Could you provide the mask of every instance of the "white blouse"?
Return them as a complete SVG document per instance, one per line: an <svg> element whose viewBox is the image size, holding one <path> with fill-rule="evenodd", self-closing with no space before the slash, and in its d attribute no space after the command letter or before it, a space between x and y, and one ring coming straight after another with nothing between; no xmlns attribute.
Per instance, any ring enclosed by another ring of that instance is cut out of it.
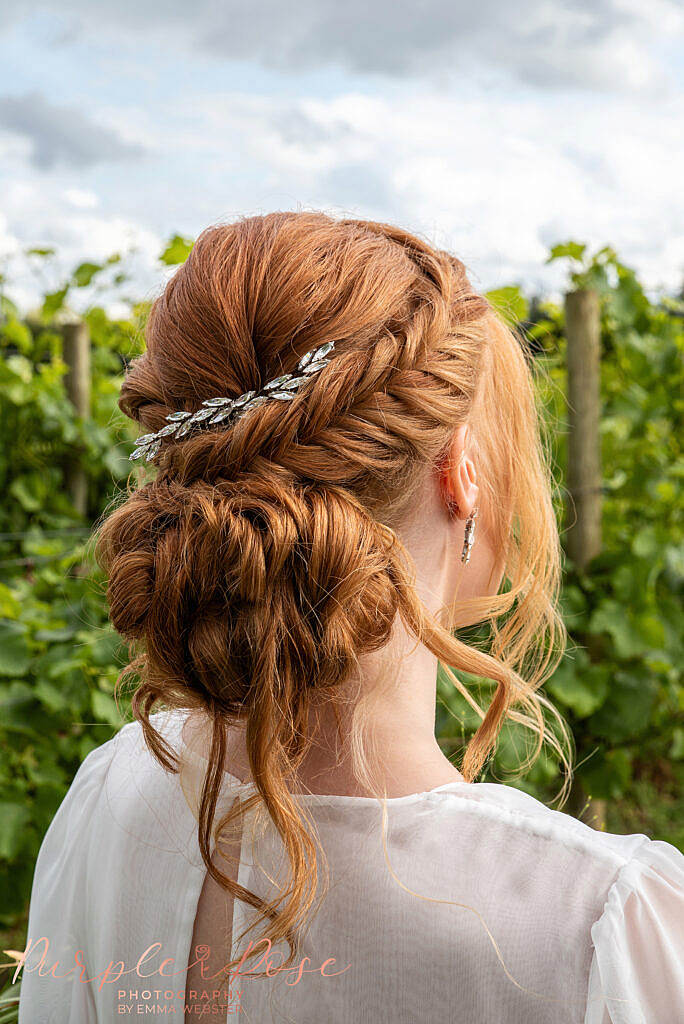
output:
<svg viewBox="0 0 684 1024"><path fill-rule="evenodd" d="M305 1024L451 1022L495 1024L673 1024L684 1021L684 856L671 845L642 836L601 833L513 788L497 784L456 781L427 792L387 800L383 846L383 807L375 798L308 795L299 797L315 824L328 864L328 890L306 933L296 967L277 973L280 946L271 954L271 978L239 976L224 984L220 1019ZM43 841L36 867L30 908L28 953L22 976L19 1024L86 1024L155 1016L184 1020L186 972L198 902L206 874L196 839L197 822L178 775L166 773L149 754L135 721L85 758ZM238 882L264 898L273 892L284 863L282 845L272 826L259 835L244 825ZM152 721L197 773L206 763L182 743L183 712L159 712ZM249 938L237 940L256 912L236 899L233 914L233 955L241 955ZM219 808L254 789L226 773ZM263 973L265 962L250 969Z"/></svg>

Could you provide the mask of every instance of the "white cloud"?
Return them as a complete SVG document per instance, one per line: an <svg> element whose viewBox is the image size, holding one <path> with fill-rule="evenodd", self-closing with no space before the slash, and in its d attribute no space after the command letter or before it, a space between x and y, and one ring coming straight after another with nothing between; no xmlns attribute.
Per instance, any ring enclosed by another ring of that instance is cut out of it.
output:
<svg viewBox="0 0 684 1024"><path fill-rule="evenodd" d="M76 208L83 209L95 209L99 204L99 200L96 194L91 191L77 188L68 188L64 190L63 196L67 203Z"/></svg>
<svg viewBox="0 0 684 1024"><path fill-rule="evenodd" d="M156 39L187 54L200 49L215 56L298 73L303 69L337 66L352 74L380 74L394 78L429 77L437 70L470 70L473 58L525 81L556 87L569 85L614 91L657 85L663 81L663 68L652 51L653 44L684 32L684 13L678 0L520 0L515 5L497 0L424 0L420 3L397 3L392 0L347 0L343 5L336 0L252 0L248 7L240 0L197 0L190 6L182 0L151 1L121 0L115 4L93 4L91 0L41 0L37 10L51 12L55 42L67 45L80 37L101 37L103 32L130 38L154 29ZM4 21L17 21L27 17L27 7L19 0L4 0Z"/></svg>
<svg viewBox="0 0 684 1024"><path fill-rule="evenodd" d="M143 146L123 139L118 132L96 123L79 108L54 104L41 93L36 91L25 94L0 96L0 128L28 144L29 159L39 169L48 170L59 164L75 167L87 166L96 163L139 158L144 152Z"/></svg>
<svg viewBox="0 0 684 1024"><path fill-rule="evenodd" d="M679 183L684 162L684 143L678 131L684 112L683 100L663 101L657 109L615 97L593 105L581 97L565 98L562 104L541 103L533 93L515 97L456 96L406 88L387 95L346 94L326 100L289 101L235 94L208 99L196 112L195 126L181 142L195 153L198 162L214 164L210 189L238 174L230 156L224 165L214 159L216 137L223 138L227 152L240 152L250 182L239 181L239 211L271 208L282 196L286 206L320 206L403 223L431 236L459 252L486 285L516 278L535 285L557 280L558 270L542 268L550 244L575 236L598 246L611 243L648 276L650 285L680 286L684 266L676 239L684 235L684 208Z"/></svg>
<svg viewBox="0 0 684 1024"><path fill-rule="evenodd" d="M94 196L72 189L71 201L64 202L65 189L47 184L42 179L6 182L3 191L7 213L0 214L0 261L8 278L10 294L23 309L33 307L45 292L57 290L76 266L84 260L103 261L117 252L126 256L125 265L134 275L129 290L131 299L150 297L160 287L162 276L155 262L163 246L161 237L147 228L115 214L99 212L92 203ZM55 258L46 259L25 256L27 249L36 246L56 249ZM74 293L73 300L76 308L82 308L92 296L87 290ZM79 202L73 204L74 194Z"/></svg>
<svg viewBox="0 0 684 1024"><path fill-rule="evenodd" d="M418 91L407 88L376 96L350 93L327 99L286 100L232 93L178 106L183 132L173 131L167 141L181 155L169 174L165 158L154 166L154 187L140 193L125 217L113 206L95 209L96 195L85 188L47 188L27 178L10 180L5 189L10 233L24 245L41 241L56 245L65 261L105 257L113 251L138 247L138 292L150 294L161 280L156 260L164 238L177 228L195 233L211 222L278 208L318 207L335 212L398 222L455 251L468 265L476 282L485 288L517 280L534 289L559 287L564 270L543 265L550 245L573 237L596 246L611 244L644 275L648 286L680 287L684 270L684 209L679 184L684 158L684 143L678 133L684 102L672 99L655 110L616 98L592 105L567 97L562 104L541 104L533 94L507 98L444 96L427 88ZM170 219L171 208L184 217L182 226ZM124 192L137 191L123 179Z"/></svg>

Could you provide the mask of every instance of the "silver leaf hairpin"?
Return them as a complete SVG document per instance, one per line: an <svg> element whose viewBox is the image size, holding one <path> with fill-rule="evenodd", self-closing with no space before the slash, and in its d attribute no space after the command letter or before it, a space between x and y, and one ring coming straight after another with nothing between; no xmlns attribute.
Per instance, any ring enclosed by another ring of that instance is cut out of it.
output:
<svg viewBox="0 0 684 1024"><path fill-rule="evenodd" d="M163 438L182 439L196 427L200 428L215 425L230 426L248 412L271 400L292 401L300 388L329 363L328 354L334 350L334 342L328 342L307 353L301 358L294 372L282 375L268 382L258 391L251 390L233 399L226 397L216 397L203 401L199 409L193 413L186 411L175 411L165 417L167 423L158 432L145 434L137 439L136 446L128 459L136 460L144 457L148 463L159 453Z"/></svg>

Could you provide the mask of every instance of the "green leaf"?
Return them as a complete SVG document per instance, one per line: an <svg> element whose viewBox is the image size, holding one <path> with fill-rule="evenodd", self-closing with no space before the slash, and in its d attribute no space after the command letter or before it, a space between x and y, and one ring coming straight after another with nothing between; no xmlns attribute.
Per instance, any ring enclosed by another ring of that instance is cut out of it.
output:
<svg viewBox="0 0 684 1024"><path fill-rule="evenodd" d="M14 619L19 618L22 608L21 602L9 587L5 583L0 583L0 619Z"/></svg>
<svg viewBox="0 0 684 1024"><path fill-rule="evenodd" d="M504 287L487 292L486 297L503 318L514 325L528 318L529 311L529 302L517 286Z"/></svg>
<svg viewBox="0 0 684 1024"><path fill-rule="evenodd" d="M5 619L0 621L0 676L11 677L17 677L25 674L30 664L31 654L27 636L28 632L26 625L20 622Z"/></svg>
<svg viewBox="0 0 684 1024"><path fill-rule="evenodd" d="M118 728L123 724L122 717L112 696L99 690L93 690L91 696L92 709L96 718Z"/></svg>
<svg viewBox="0 0 684 1024"><path fill-rule="evenodd" d="M578 586L571 584L566 584L561 595L561 605L563 617L569 628L576 629L579 622L583 621L585 617L587 609L587 600L585 595Z"/></svg>
<svg viewBox="0 0 684 1024"><path fill-rule="evenodd" d="M638 737L649 729L651 713L656 699L656 682L645 675L633 675L623 671L616 671L611 678L608 695L602 707L590 718L589 723L593 733L613 743L620 743Z"/></svg>
<svg viewBox="0 0 684 1024"><path fill-rule="evenodd" d="M33 342L33 338L30 330L25 323L22 322L15 316L8 319L2 327L2 331L4 338L8 343L13 345L22 352L26 354L31 352Z"/></svg>
<svg viewBox="0 0 684 1024"><path fill-rule="evenodd" d="M42 308L42 314L45 320L49 320L59 310L64 307L64 302L70 286L66 285L61 289L45 296Z"/></svg>
<svg viewBox="0 0 684 1024"><path fill-rule="evenodd" d="M669 752L669 756L674 760L684 760L684 728L679 727L674 730L673 737Z"/></svg>
<svg viewBox="0 0 684 1024"><path fill-rule="evenodd" d="M634 629L627 612L623 605L614 600L605 600L592 615L589 624L589 632L596 635L606 633L610 635L614 643L617 656L621 658L635 657L644 652L646 645Z"/></svg>
<svg viewBox="0 0 684 1024"><path fill-rule="evenodd" d="M632 758L630 752L624 749L617 749L610 751L599 751L597 756L592 757L580 770L579 775L587 794L595 799L615 800L622 796L629 783L631 771Z"/></svg>
<svg viewBox="0 0 684 1024"><path fill-rule="evenodd" d="M30 820L30 814L27 806L14 803L0 802L0 859L11 860L20 852L26 838L24 832L26 827Z"/></svg>
<svg viewBox="0 0 684 1024"><path fill-rule="evenodd" d="M635 535L632 544L632 549L633 553L642 558L654 558L659 551L660 544L654 527L649 525L638 531Z"/></svg>
<svg viewBox="0 0 684 1024"><path fill-rule="evenodd" d="M89 285L97 274L103 269L102 265L89 262L83 262L74 271L72 276L73 284L77 287L85 287Z"/></svg>
<svg viewBox="0 0 684 1024"><path fill-rule="evenodd" d="M37 703L33 689L24 682L14 681L0 696L0 721L5 729L34 736L37 725L36 712Z"/></svg>
<svg viewBox="0 0 684 1024"><path fill-rule="evenodd" d="M9 488L9 492L21 505L28 512L36 512L41 508L46 496L45 479L36 473L35 473L30 475L17 477L13 480Z"/></svg>
<svg viewBox="0 0 684 1024"><path fill-rule="evenodd" d="M634 616L633 619L636 631L647 647L654 649L660 649L665 643L665 630L663 624L656 615L647 613Z"/></svg>
<svg viewBox="0 0 684 1024"><path fill-rule="evenodd" d="M555 260L565 258L569 258L576 261L581 261L586 251L586 244L569 241L569 242L558 244L552 247L546 262L549 263Z"/></svg>
<svg viewBox="0 0 684 1024"><path fill-rule="evenodd" d="M174 235L167 245L165 249L161 254L159 258L161 262L170 265L175 265L184 263L188 256L194 244L194 240L178 235Z"/></svg>
<svg viewBox="0 0 684 1024"><path fill-rule="evenodd" d="M37 630L34 635L35 641L48 642L61 641L71 639L75 634L75 630L73 626L62 626L60 627L48 628Z"/></svg>
<svg viewBox="0 0 684 1024"><path fill-rule="evenodd" d="M0 292L0 314L4 318L19 317L19 310L16 304L7 295ZM4 275L0 275L0 285L5 279Z"/></svg>
<svg viewBox="0 0 684 1024"><path fill-rule="evenodd" d="M546 685L550 693L565 706L570 709L581 719L592 715L604 702L609 691L608 670L605 666L590 665L582 659L578 665L566 658Z"/></svg>
<svg viewBox="0 0 684 1024"><path fill-rule="evenodd" d="M25 255L33 255L45 258L55 255L55 249L51 247L30 247L25 250Z"/></svg>
<svg viewBox="0 0 684 1024"><path fill-rule="evenodd" d="M578 274L575 279L577 286L585 288L592 288L600 295L607 293L610 287L610 282L605 267L594 263L585 271Z"/></svg>
<svg viewBox="0 0 684 1024"><path fill-rule="evenodd" d="M5 361L5 366L22 381L27 384L32 382L34 374L34 369L32 363L26 356L15 353L8 357Z"/></svg>
<svg viewBox="0 0 684 1024"><path fill-rule="evenodd" d="M119 635L112 628L98 633L94 638L94 643L91 630L91 637L90 637L92 644L91 648L93 665L103 667L112 667L122 660L123 643Z"/></svg>
<svg viewBox="0 0 684 1024"><path fill-rule="evenodd" d="M0 1024L16 1024L18 1017L18 1001L20 997L21 981L18 981L3 990L0 996Z"/></svg>
<svg viewBox="0 0 684 1024"><path fill-rule="evenodd" d="M669 545L665 548L664 555L665 563L668 569L674 576L680 580L684 579L684 545L680 546Z"/></svg>
<svg viewBox="0 0 684 1024"><path fill-rule="evenodd" d="M69 702L66 695L57 687L46 679L40 679L37 683L35 689L36 696L41 702L46 707L51 711L56 712L62 711L69 707Z"/></svg>

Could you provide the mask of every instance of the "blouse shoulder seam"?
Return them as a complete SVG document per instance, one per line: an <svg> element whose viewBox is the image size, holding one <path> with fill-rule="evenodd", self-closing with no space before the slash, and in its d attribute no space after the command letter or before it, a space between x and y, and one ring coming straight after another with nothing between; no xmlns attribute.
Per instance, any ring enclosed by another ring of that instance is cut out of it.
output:
<svg viewBox="0 0 684 1024"><path fill-rule="evenodd" d="M505 807L495 801L474 799L459 791L447 791L437 795L447 797L454 797L465 803L476 812L491 818L500 817L513 826L524 830L528 829L540 837L555 843L561 838L557 832L562 828L562 839L565 844L572 843L573 847L581 852L591 852L612 863L619 869L630 862L634 854L626 855L612 848L600 839L602 834L578 821L588 830L586 834L578 834L576 827L565 822L562 813L542 805L545 811L540 814L531 814L518 808ZM549 820L546 814L562 816Z"/></svg>

